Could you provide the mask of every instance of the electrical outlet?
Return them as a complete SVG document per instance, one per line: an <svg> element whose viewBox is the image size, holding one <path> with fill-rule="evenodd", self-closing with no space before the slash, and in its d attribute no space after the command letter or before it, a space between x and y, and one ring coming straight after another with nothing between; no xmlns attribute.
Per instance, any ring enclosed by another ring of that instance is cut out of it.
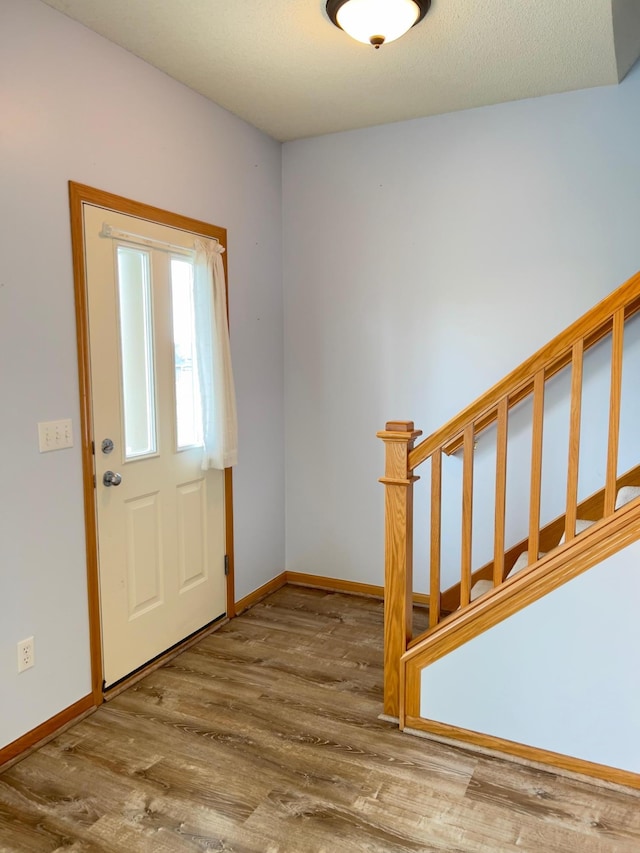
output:
<svg viewBox="0 0 640 853"><path fill-rule="evenodd" d="M18 673L22 672L34 666L35 661L34 652L34 637L33 636L21 641L17 644L18 660Z"/></svg>

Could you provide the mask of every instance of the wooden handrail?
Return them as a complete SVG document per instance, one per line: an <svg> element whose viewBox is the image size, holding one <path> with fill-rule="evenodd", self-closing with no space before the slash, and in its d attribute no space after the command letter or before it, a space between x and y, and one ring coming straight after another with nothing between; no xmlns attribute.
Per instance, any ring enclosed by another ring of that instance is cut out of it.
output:
<svg viewBox="0 0 640 853"><path fill-rule="evenodd" d="M584 350L588 350L608 334L612 327L612 317L619 309L623 310L625 320L640 310L640 271L509 374L448 422L423 440L410 453L409 464L412 469L416 468L438 448L443 448L448 455L461 448L464 429L470 423L474 423L476 436L496 420L498 402L507 395L510 409L531 393L533 379L540 370L544 370L547 380L571 362L574 344L581 339L584 343Z"/></svg>

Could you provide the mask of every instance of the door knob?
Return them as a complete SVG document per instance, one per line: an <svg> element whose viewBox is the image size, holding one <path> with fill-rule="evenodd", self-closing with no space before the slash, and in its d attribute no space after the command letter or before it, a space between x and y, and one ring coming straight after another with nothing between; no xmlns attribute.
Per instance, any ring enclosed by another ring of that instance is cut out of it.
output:
<svg viewBox="0 0 640 853"><path fill-rule="evenodd" d="M104 473L103 480L103 484L108 487L113 486L119 486L122 480L121 474L108 470Z"/></svg>

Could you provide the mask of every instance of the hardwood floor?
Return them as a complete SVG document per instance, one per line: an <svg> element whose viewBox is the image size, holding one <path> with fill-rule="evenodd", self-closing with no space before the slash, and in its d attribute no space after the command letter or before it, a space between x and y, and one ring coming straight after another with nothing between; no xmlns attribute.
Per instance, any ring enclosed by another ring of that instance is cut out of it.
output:
<svg viewBox="0 0 640 853"><path fill-rule="evenodd" d="M402 851L514 851L604 853L640 851L640 797L406 735L379 719L382 697L382 605L380 601L287 586L131 688L0 776L0 851L88 853L174 853L208 851L271 853L395 853Z"/></svg>

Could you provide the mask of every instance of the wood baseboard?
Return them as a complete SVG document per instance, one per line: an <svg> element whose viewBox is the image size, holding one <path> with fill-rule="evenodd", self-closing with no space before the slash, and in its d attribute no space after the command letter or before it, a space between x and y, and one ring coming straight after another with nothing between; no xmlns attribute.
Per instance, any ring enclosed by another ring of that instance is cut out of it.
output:
<svg viewBox="0 0 640 853"><path fill-rule="evenodd" d="M89 694L43 723L7 745L0 749L0 772L6 769L52 739L66 729L90 714L96 709L92 695Z"/></svg>
<svg viewBox="0 0 640 853"><path fill-rule="evenodd" d="M260 601L268 595L276 591L282 587L287 583L286 571L278 575L240 600L236 601L235 606L236 617Z"/></svg>
<svg viewBox="0 0 640 853"><path fill-rule="evenodd" d="M516 758L540 766L551 767L555 771L559 771L597 779L612 784L640 790L640 774L600 764L511 741L415 716L406 716L404 730L414 730L416 734L423 733L459 746L466 745L502 757Z"/></svg>
<svg viewBox="0 0 640 853"><path fill-rule="evenodd" d="M285 571L275 577L235 603L236 616L240 614L256 604L264 598L287 584L327 590L328 591L384 599L384 588L379 585L367 584L330 577L313 575L297 572ZM429 595L422 593L413 593L414 605L428 607L429 603Z"/></svg>
<svg viewBox="0 0 640 853"><path fill-rule="evenodd" d="M334 578L286 571L286 583L293 585L322 589L329 591L384 599L384 586L367 584ZM414 593L413 598L414 604L421 606L429 606L429 594Z"/></svg>
<svg viewBox="0 0 640 853"><path fill-rule="evenodd" d="M286 571L286 583L293 585L327 590L327 591L379 598L383 598L383 588L380 586L350 581L322 576L312 575L304 573Z"/></svg>

